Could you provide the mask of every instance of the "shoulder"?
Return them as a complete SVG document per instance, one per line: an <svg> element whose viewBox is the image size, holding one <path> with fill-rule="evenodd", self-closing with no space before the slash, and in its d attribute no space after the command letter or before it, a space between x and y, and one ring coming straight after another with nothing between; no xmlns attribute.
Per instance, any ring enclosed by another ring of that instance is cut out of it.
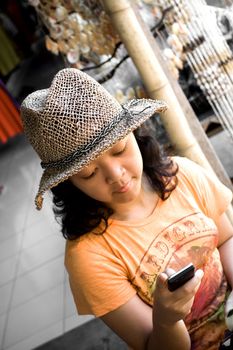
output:
<svg viewBox="0 0 233 350"><path fill-rule="evenodd" d="M123 263L114 253L105 241L104 236L98 236L90 235L79 240L73 241L67 241L65 257L65 266L69 276L69 280L75 303L80 314L93 314L99 317L117 308L128 300L137 293L129 282L127 272Z"/></svg>
<svg viewBox="0 0 233 350"><path fill-rule="evenodd" d="M178 174L179 177L185 178L196 185L205 186L208 184L212 189L212 190L216 190L218 187L227 189L228 193L230 191L219 179L215 173L211 168L208 169L201 165L187 158L177 156L172 158L178 165L179 169Z"/></svg>
<svg viewBox="0 0 233 350"><path fill-rule="evenodd" d="M107 239L105 239L105 234L97 234L91 233L85 235L74 241L66 241L65 258L65 266L69 274L80 275L88 274L95 271L96 272L103 269L103 265L106 271L113 269L113 265L116 269L125 270L122 261L116 255L110 245Z"/></svg>
<svg viewBox="0 0 233 350"><path fill-rule="evenodd" d="M65 265L68 270L73 268L76 264L81 265L86 264L84 263L91 260L92 256L95 256L96 261L98 256L102 256L105 249L104 241L101 235L96 235L92 233L88 233L75 240L67 240L66 244L65 255Z"/></svg>
<svg viewBox="0 0 233 350"><path fill-rule="evenodd" d="M173 156L172 159L179 167L179 171L183 174L191 174L195 175L199 173L203 168L200 165L193 161L185 157L177 156Z"/></svg>
<svg viewBox="0 0 233 350"><path fill-rule="evenodd" d="M194 185L196 189L200 186L206 185L206 183L212 184L216 184L220 183L219 179L217 177L214 172L209 169L207 169L202 166L194 161L191 160L185 157L184 157L177 156L172 158L174 162L178 165L179 169L178 172L178 177L180 180L185 181L190 184Z"/></svg>
<svg viewBox="0 0 233 350"><path fill-rule="evenodd" d="M232 193L218 178L212 170L205 169L205 168L191 160L184 157L173 157L173 160L179 165L179 170L177 175L178 179L178 187L184 190L188 189L189 193L191 193L209 216L216 218L226 210L232 199Z"/></svg>
<svg viewBox="0 0 233 350"><path fill-rule="evenodd" d="M178 187L183 187L195 192L195 193L202 189L201 188L204 177L205 179L204 169L199 165L193 161L187 158L178 156L174 156L176 157L172 157L173 162L178 166L177 178L178 180Z"/></svg>

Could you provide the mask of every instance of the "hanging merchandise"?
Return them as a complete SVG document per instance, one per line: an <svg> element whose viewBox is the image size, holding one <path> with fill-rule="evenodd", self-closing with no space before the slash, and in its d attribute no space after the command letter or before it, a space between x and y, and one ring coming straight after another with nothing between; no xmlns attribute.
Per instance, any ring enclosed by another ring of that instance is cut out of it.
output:
<svg viewBox="0 0 233 350"><path fill-rule="evenodd" d="M3 82L0 79L0 145L1 143L5 143L7 142L9 138L16 136L17 134L22 133L22 124L19 111L19 108L17 104L14 100L12 96L10 95Z"/></svg>
<svg viewBox="0 0 233 350"><path fill-rule="evenodd" d="M81 69L91 63L98 64L103 61L106 57L112 54L119 39L112 26L107 15L104 11L99 1L87 0L89 1L79 0L53 0L49 1L45 0L29 0L29 2L36 10L45 27L47 28L48 32L46 36L46 45L47 49L56 55L60 53L64 56L68 66L75 67Z"/></svg>
<svg viewBox="0 0 233 350"><path fill-rule="evenodd" d="M4 29L0 23L0 47L1 51L0 60L0 74L2 78L8 76L17 66L20 62L20 58L16 50L15 46L10 37L9 37Z"/></svg>
<svg viewBox="0 0 233 350"><path fill-rule="evenodd" d="M147 1L149 0L138 0L138 8L143 19L147 24L149 26L152 33L157 40L161 49L163 57L167 64L167 66L170 71L175 79L178 80L179 76L179 71L183 69L183 63L186 59L185 54L183 51L183 44L178 37L187 35L186 27L179 23L173 23L171 28L171 32L165 34L163 30L159 30L164 26L164 19L169 20L170 14L169 14L172 8L168 6L164 8L161 7L157 1L153 0ZM156 25L153 24L156 23Z"/></svg>
<svg viewBox="0 0 233 350"><path fill-rule="evenodd" d="M145 90L142 85L136 85L138 86L130 87L129 87L124 91L120 89L117 89L115 94L114 96L118 101L120 104L124 104L125 103L129 100L137 98L148 98L148 96Z"/></svg>
<svg viewBox="0 0 233 350"><path fill-rule="evenodd" d="M160 0L155 2L165 11L169 7L169 16L165 16L164 23L168 36L167 42L175 53L182 61L186 60L191 69L198 84L220 122L233 139L233 54L217 23L216 14L213 7L208 6L205 0Z"/></svg>
<svg viewBox="0 0 233 350"><path fill-rule="evenodd" d="M213 7L213 9L216 15L217 24L225 38L228 44L231 49L232 52L233 50L233 4L230 5L225 8L221 8Z"/></svg>

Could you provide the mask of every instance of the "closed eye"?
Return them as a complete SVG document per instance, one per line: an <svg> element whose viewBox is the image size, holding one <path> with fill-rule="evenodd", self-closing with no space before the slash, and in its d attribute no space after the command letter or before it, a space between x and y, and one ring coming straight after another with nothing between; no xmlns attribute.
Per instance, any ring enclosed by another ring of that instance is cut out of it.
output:
<svg viewBox="0 0 233 350"><path fill-rule="evenodd" d="M126 144L125 147L122 149L118 151L113 153L113 156L118 156L122 154L123 154L126 149Z"/></svg>
<svg viewBox="0 0 233 350"><path fill-rule="evenodd" d="M94 171L89 175L85 176L82 176L82 179L87 180L92 178L92 176L93 178L96 173L96 170Z"/></svg>

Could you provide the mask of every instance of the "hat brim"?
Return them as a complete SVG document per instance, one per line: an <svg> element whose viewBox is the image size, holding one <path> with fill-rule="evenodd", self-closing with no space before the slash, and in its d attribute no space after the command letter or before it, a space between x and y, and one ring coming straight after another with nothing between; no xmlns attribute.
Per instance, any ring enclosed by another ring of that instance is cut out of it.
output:
<svg viewBox="0 0 233 350"><path fill-rule="evenodd" d="M56 186L87 166L95 159L110 148L116 143L127 136L130 133L136 129L154 114L163 112L167 110L167 104L161 100L143 99L135 99L126 103L123 107L122 112L126 110L128 111L126 118L122 118L121 120L98 145L83 157L74 160L72 164L57 168L49 168L45 169L42 175L37 195L36 194L35 203L38 210L42 209L43 199L43 194L48 190Z"/></svg>

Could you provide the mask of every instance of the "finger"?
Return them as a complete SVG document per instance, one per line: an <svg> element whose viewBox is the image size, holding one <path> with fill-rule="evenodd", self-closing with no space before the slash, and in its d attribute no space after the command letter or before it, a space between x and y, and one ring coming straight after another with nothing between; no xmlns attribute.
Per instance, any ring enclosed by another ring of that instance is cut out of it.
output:
<svg viewBox="0 0 233 350"><path fill-rule="evenodd" d="M159 274L157 278L156 285L156 287L160 288L164 288L165 286L167 289L167 281L168 277L166 273L163 272Z"/></svg>
<svg viewBox="0 0 233 350"><path fill-rule="evenodd" d="M200 286L201 282L201 281L204 275L204 272L202 270L198 269L195 273L193 278L192 278L187 282L186 282L185 286L185 290L190 292L196 294L196 293Z"/></svg>
<svg viewBox="0 0 233 350"><path fill-rule="evenodd" d="M196 282L195 292L197 292L198 288L199 289L202 279L204 275L204 274L203 270L199 269L195 272L195 276L194 276L196 280L195 282Z"/></svg>
<svg viewBox="0 0 233 350"><path fill-rule="evenodd" d="M195 278L197 284L198 282L198 286L199 286L204 275L204 274L203 270L199 269L197 270L196 271L194 276Z"/></svg>
<svg viewBox="0 0 233 350"><path fill-rule="evenodd" d="M226 302L225 309L225 318L226 324L228 329L232 331L233 329L233 292L231 292L228 297Z"/></svg>
<svg viewBox="0 0 233 350"><path fill-rule="evenodd" d="M230 312L231 309L232 311L233 307L233 292L231 292L228 297L226 302L226 306L225 308L228 314L229 311Z"/></svg>
<svg viewBox="0 0 233 350"><path fill-rule="evenodd" d="M231 309L227 314L225 318L225 320L227 327L230 331L233 331L233 309Z"/></svg>
<svg viewBox="0 0 233 350"><path fill-rule="evenodd" d="M203 270L199 269L197 271L196 269L195 276L196 278L197 276L200 281L201 281L202 277L203 279L204 274Z"/></svg>

